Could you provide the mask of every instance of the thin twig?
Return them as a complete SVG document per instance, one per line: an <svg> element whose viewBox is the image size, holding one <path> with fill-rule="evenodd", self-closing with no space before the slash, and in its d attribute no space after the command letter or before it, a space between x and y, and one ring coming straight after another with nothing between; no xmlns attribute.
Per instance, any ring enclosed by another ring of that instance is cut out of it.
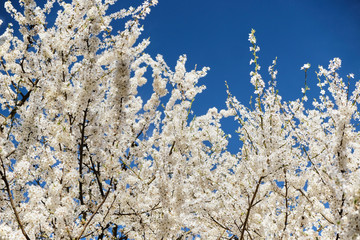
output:
<svg viewBox="0 0 360 240"><path fill-rule="evenodd" d="M24 228L24 226L16 209L12 194L10 188L9 183L6 177L6 170L2 158L0 158L3 171L0 171L1 177L5 184L7 193L8 193L10 201L11 206L14 212L16 219L21 230L26 240L30 240L30 239L26 232Z"/></svg>
<svg viewBox="0 0 360 240"><path fill-rule="evenodd" d="M105 196L102 201L98 206L94 213L93 213L89 219L86 223L83 229L79 235L79 236L74 239L76 240L80 240L86 229L94 217L98 212L99 210L102 206L106 200L110 192L110 189L107 190L109 191L107 191Z"/></svg>
<svg viewBox="0 0 360 240"><path fill-rule="evenodd" d="M243 240L246 228L250 214L251 209L256 198L257 193L261 184L261 182L264 177L265 176L261 176L257 184L255 191L253 195L247 211L244 223L242 227L241 235L240 236L240 240Z"/></svg>

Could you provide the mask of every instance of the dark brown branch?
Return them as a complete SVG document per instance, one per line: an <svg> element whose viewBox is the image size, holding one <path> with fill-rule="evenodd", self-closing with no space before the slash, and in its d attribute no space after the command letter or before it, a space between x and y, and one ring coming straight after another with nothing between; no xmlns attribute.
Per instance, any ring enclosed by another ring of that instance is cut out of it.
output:
<svg viewBox="0 0 360 240"><path fill-rule="evenodd" d="M241 226L238 225L235 219L234 222L234 223L237 228L239 231L240 233L241 231Z"/></svg>
<svg viewBox="0 0 360 240"><path fill-rule="evenodd" d="M339 214L340 220L343 216L343 211L345 200L345 195L343 192L342 196L342 200L341 209L339 210ZM336 235L336 240L338 240L340 238L339 231Z"/></svg>
<svg viewBox="0 0 360 240"><path fill-rule="evenodd" d="M255 191L253 195L247 211L244 223L243 224L241 233L240 238L240 240L243 240L247 225L250 214L251 209L253 206L254 202L256 198L257 193L261 184L261 182L264 177L265 176L261 176L257 184Z"/></svg>
<svg viewBox="0 0 360 240"><path fill-rule="evenodd" d="M102 184L100 176L100 163L97 164L98 169L97 170L93 160L92 161L92 157L90 155L90 160L92 165L92 169L94 173L95 174L99 189L101 195L103 198L105 194L104 193Z"/></svg>
<svg viewBox="0 0 360 240"><path fill-rule="evenodd" d="M109 195L110 191L110 189L108 189L105 196L102 201L98 206L95 211L91 216L87 222L86 223L84 227L78 237L75 238L75 240L80 240L86 229L92 220L104 203Z"/></svg>
<svg viewBox="0 0 360 240"><path fill-rule="evenodd" d="M24 226L16 209L15 205L9 184L9 183L6 176L6 169L3 161L2 158L0 158L2 167L2 171L0 171L0 173L1 177L5 184L6 190L6 191L9 196L10 203L15 215L16 219L17 222L22 232L22 233L27 240L31 240L30 239L26 232L24 228Z"/></svg>
<svg viewBox="0 0 360 240"><path fill-rule="evenodd" d="M212 221L213 221L219 226L224 229L228 231L230 231L232 230L218 222L217 220L208 213L208 214Z"/></svg>
<svg viewBox="0 0 360 240"><path fill-rule="evenodd" d="M80 125L81 136L80 140L79 151L79 174L80 178L79 183L79 198L81 205L84 205L83 194L83 181L82 183L83 177L83 171L82 173L83 167L84 148L85 146L85 124L86 126L88 108L87 107L84 111L84 114L83 121ZM91 101L88 101L88 105L89 103Z"/></svg>
<svg viewBox="0 0 360 240"><path fill-rule="evenodd" d="M310 200L308 196L306 196L306 194L300 189L295 189L298 191L304 196L309 203L313 204L311 200ZM320 213L324 219L328 221L330 224L334 224L334 222L327 218L324 214L320 212Z"/></svg>
<svg viewBox="0 0 360 240"><path fill-rule="evenodd" d="M8 116L7 119L13 119L17 112L18 108L22 106L27 100L30 96L31 93L36 86L39 80L38 78L34 83L34 87L28 91L20 101L18 101L16 105L12 110Z"/></svg>
<svg viewBox="0 0 360 240"><path fill-rule="evenodd" d="M305 147L302 148L303 150L306 154L307 158L311 163L314 168L315 171L319 176L324 185L326 185L326 183L323 179L321 175L316 166L310 157L306 149L305 148Z"/></svg>
<svg viewBox="0 0 360 240"><path fill-rule="evenodd" d="M176 142L174 141L169 152L169 156L171 156Z"/></svg>
<svg viewBox="0 0 360 240"><path fill-rule="evenodd" d="M288 209L288 184L286 174L286 168L284 168L285 180L285 214L284 227L283 231L284 233L286 229L288 224L288 214L289 216Z"/></svg>
<svg viewBox="0 0 360 240"><path fill-rule="evenodd" d="M137 212L133 209L131 209L135 212L129 213L115 213L115 215L122 216L132 216L136 215L135 216L151 212L151 211L155 211L156 210L161 209L161 207L158 207L160 203L159 201L158 203L153 206L150 210L145 211Z"/></svg>

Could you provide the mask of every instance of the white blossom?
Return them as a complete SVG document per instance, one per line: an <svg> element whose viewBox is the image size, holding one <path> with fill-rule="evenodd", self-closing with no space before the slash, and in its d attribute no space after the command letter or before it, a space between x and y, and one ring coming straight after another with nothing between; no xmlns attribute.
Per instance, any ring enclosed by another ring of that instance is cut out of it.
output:
<svg viewBox="0 0 360 240"><path fill-rule="evenodd" d="M304 64L301 68L301 70L305 70L309 69L311 65L308 63Z"/></svg>
<svg viewBox="0 0 360 240"><path fill-rule="evenodd" d="M356 123L360 118L358 109L360 89L359 80L350 88L337 72L341 65L341 59L334 58L326 69L320 66L318 73L320 96L310 104L305 103L307 97L284 102L276 87L276 58L268 69L271 79L265 83L261 73L254 29L249 35L254 70L249 73L255 97L250 106L242 104L227 89L226 109L209 108L205 114L197 114L192 107L197 96L205 90L205 86L198 84L210 68L187 70L186 55L180 56L173 71L159 54L154 58L145 52L150 40L141 40L142 21L158 1L148 0L137 6L107 14L110 6L117 3L113 0L96 0L50 1L40 6L33 0L23 0L20 9L16 9L9 0L5 2L5 7L20 27L20 37L9 27L0 38L0 55L2 62L0 88L0 102L2 109L0 132L0 239L119 239L125 237L132 239L354 239L360 238L359 217L360 206L359 175L360 136ZM238 125L238 138L232 138L222 127L224 117L233 117ZM232 152L227 149L230 140L240 142L238 151ZM117 34L112 31L112 21L125 24ZM53 25L47 25L49 13L58 8ZM148 99L140 95L142 88L150 92ZM307 62L301 69L307 71L311 66ZM309 87L300 90L305 94Z"/></svg>

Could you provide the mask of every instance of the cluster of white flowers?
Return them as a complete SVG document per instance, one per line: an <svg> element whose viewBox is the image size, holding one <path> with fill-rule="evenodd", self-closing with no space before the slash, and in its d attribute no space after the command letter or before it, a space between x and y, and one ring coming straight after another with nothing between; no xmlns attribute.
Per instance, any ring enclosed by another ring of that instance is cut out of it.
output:
<svg viewBox="0 0 360 240"><path fill-rule="evenodd" d="M314 99L313 109L307 109L303 102L299 100L283 102L278 92L274 90L276 74L274 68L276 61L268 68L272 79L267 87L262 83L263 91L259 91L259 76L257 65L256 46L250 48L255 58L250 62L255 64L255 71L251 73L251 82L254 86L256 97L255 108L250 109L241 104L228 90L227 109L237 112L234 115L240 126L238 130L242 144L240 151L236 156L219 158L217 168L212 171L217 186L212 198L208 197L204 199L218 199L207 203L204 212L213 221L212 228L217 228L218 237L222 236L219 232L223 230L241 239L309 239L360 239L358 189L360 157L360 135L354 124L359 118L357 108L359 101L360 84L357 83L352 93L336 71L342 66L339 58L330 61L329 70L319 67L318 79L323 79L319 83L321 94L319 99ZM254 45L256 41L253 30L249 38L250 43ZM310 68L310 64L305 64L301 69L306 71ZM305 86L303 99L309 87ZM353 78L354 74L349 74L347 78ZM325 89L331 94L325 96Z"/></svg>
<svg viewBox="0 0 360 240"><path fill-rule="evenodd" d="M249 36L253 57L250 63L255 65L250 81L254 86L256 98L255 107L250 109L240 103L228 90L227 109L210 108L206 114L194 117L191 109L194 98L206 88L198 85L199 79L205 76L208 69L186 71L186 55L180 56L174 71L169 68L160 54L154 58L144 52L149 44L149 40L138 41L142 29L140 22L158 2L148 0L136 8L132 7L107 15L108 9L116 0L84 0L62 1L49 0L41 9L34 0L21 1L23 13L14 8L10 0L4 6L19 24L22 38L17 38L11 25L0 38L0 106L4 110L0 117L0 237L9 239L117 239L125 235L130 239L245 239L355 239L360 237L359 217L360 199L359 183L360 135L354 123L360 119L358 111L360 83L356 83L352 93L337 72L341 65L340 59L334 58L327 69L319 67L320 98L314 100L312 109L307 109L302 100L284 102L276 90L276 58L268 70L271 78L267 85L261 77L257 54L261 48L257 46L254 29ZM229 136L223 132L220 121L224 117L234 117L239 124L238 133L242 145L238 153L232 154L227 149ZM60 8L53 26L47 26L46 17L56 4ZM151 97L145 100L137 92L142 85L152 89ZM125 28L116 34L112 32L111 21L123 21ZM301 69L307 72L311 64L305 64Z"/></svg>

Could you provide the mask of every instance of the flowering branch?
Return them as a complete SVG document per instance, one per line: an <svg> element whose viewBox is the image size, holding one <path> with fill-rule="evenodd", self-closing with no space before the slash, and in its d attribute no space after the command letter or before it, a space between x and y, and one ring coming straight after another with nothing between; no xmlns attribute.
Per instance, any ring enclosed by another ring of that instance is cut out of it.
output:
<svg viewBox="0 0 360 240"><path fill-rule="evenodd" d="M22 233L26 239L26 240L30 240L29 236L28 235L25 230L24 226L16 209L15 205L9 184L8 180L7 179L5 166L2 158L0 156L0 159L2 167L2 171L0 171L1 178L4 182L6 187L6 191L9 197L10 203L12 208L15 215L16 220L20 228Z"/></svg>

